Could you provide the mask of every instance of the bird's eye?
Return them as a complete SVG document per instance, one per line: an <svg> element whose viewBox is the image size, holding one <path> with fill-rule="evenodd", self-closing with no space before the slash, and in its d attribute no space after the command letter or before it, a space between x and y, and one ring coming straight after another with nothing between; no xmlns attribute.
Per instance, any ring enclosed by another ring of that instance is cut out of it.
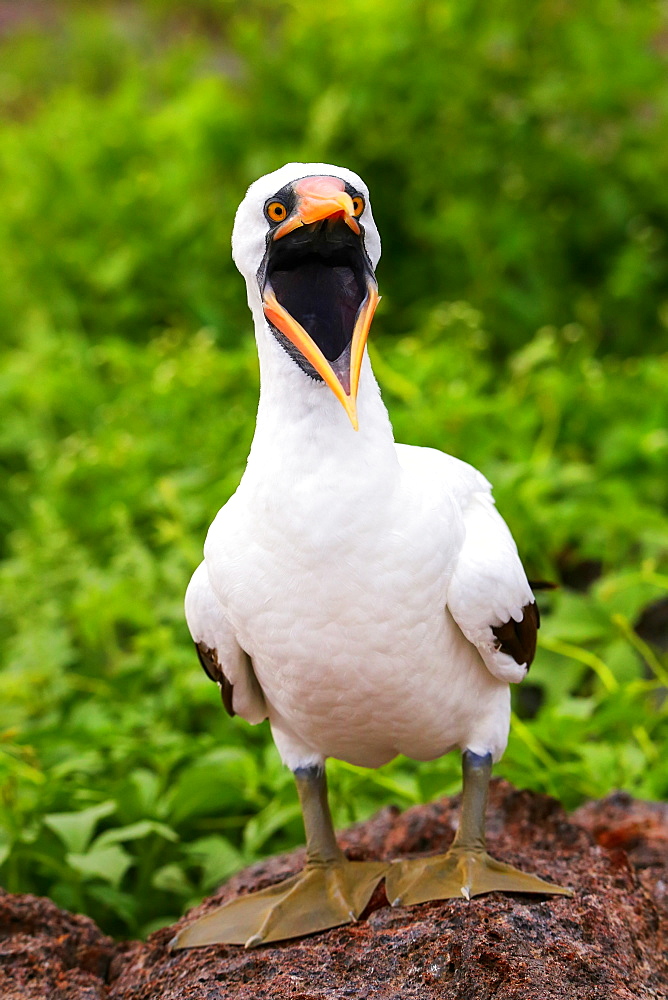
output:
<svg viewBox="0 0 668 1000"><path fill-rule="evenodd" d="M353 203L353 215L358 218L362 213L365 207L365 203L363 197L358 195L358 196L353 197L352 201Z"/></svg>
<svg viewBox="0 0 668 1000"><path fill-rule="evenodd" d="M275 200L267 203L265 207L265 214L270 221L278 223L284 220L287 216L287 208L282 202Z"/></svg>

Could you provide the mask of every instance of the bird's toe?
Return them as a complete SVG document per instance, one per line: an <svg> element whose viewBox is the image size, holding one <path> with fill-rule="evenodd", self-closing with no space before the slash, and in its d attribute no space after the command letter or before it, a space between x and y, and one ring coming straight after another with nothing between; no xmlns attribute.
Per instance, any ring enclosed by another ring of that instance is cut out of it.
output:
<svg viewBox="0 0 668 1000"><path fill-rule="evenodd" d="M458 898L470 899L475 896L494 891L501 892L572 895L572 890L562 887L498 861L480 849L455 848L442 855L394 862L386 878L387 895L393 906L414 904L431 900Z"/></svg>
<svg viewBox="0 0 668 1000"><path fill-rule="evenodd" d="M248 949L270 942L298 937L356 921L389 867L383 863L351 862L344 858L336 863L306 867L302 873L268 888L233 900L199 919L176 936L170 946L175 950L217 943L242 944Z"/></svg>

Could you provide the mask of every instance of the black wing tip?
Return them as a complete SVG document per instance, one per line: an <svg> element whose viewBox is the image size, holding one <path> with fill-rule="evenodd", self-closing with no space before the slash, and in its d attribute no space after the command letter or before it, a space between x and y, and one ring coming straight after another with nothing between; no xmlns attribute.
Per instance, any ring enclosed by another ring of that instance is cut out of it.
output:
<svg viewBox="0 0 668 1000"><path fill-rule="evenodd" d="M216 683L219 683L219 672L220 670L214 650L210 648L203 642L195 642L195 647L200 664L209 679Z"/></svg>
<svg viewBox="0 0 668 1000"><path fill-rule="evenodd" d="M222 702L226 711L230 717L234 717L236 713L233 707L233 685L224 675L219 684Z"/></svg>
<svg viewBox="0 0 668 1000"><path fill-rule="evenodd" d="M218 684L220 689L223 705L228 714L233 718L236 714L233 707L233 685L226 677L218 660L216 650L212 649L202 642L194 642L200 664L209 679Z"/></svg>
<svg viewBox="0 0 668 1000"><path fill-rule="evenodd" d="M491 626L497 642L497 650L512 657L519 664L526 664L528 671L534 659L537 645L537 632L540 625L540 615L536 602L527 603L522 609L523 613L522 621L518 622L511 618L500 626Z"/></svg>

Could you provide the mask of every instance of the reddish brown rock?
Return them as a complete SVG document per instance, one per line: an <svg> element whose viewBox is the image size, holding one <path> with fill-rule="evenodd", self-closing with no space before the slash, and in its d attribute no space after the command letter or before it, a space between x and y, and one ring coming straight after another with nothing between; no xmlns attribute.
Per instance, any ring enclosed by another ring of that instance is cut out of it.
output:
<svg viewBox="0 0 668 1000"><path fill-rule="evenodd" d="M0 922L0 953L19 962L13 979L0 982L1 1000L47 997L57 1000L228 1000L256 1000L287 997L291 1000L411 1000L415 998L451 1000L666 1000L668 984L660 886L668 877L668 858L662 848L668 836L668 818L661 808L617 796L582 808L570 821L555 801L495 782L490 796L489 847L497 856L576 889L575 899L491 895L470 901L454 900L398 909L389 908L381 888L358 923L304 939L247 952L238 947L216 946L171 954L167 947L176 927L157 932L146 942L119 946L107 972L94 961L111 954L108 941L86 919L63 914L49 903L16 896L15 915L23 904L25 924ZM453 837L458 801L454 799L417 807L399 816L391 807L340 837L353 858L388 857L443 849ZM177 926L241 892L264 886L298 870L303 860L302 851L258 864L239 874ZM43 993L35 992L44 958L29 962L30 941L54 967L60 962L60 978L44 979ZM32 921L33 905L46 919ZM625 847L638 862L639 870L630 863ZM11 942L24 941L12 952Z"/></svg>
<svg viewBox="0 0 668 1000"><path fill-rule="evenodd" d="M109 966L115 951L115 943L103 934L90 918L62 911L50 900L29 895L13 895L0 890L0 999L5 1000L99 1000L107 997L106 982Z"/></svg>
<svg viewBox="0 0 668 1000"><path fill-rule="evenodd" d="M668 941L668 803L637 801L625 792L615 792L604 799L585 803L570 818L589 831L597 843L609 850L621 849L625 851L648 891L654 898L661 916L665 935Z"/></svg>

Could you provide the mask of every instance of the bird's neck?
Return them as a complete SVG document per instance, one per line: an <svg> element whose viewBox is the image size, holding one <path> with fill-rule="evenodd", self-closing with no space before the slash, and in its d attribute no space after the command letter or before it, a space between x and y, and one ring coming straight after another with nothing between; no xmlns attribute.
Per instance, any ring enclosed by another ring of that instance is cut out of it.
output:
<svg viewBox="0 0 668 1000"><path fill-rule="evenodd" d="M272 480L284 483L291 477L302 482L305 476L316 476L320 482L340 480L342 475L360 473L368 480L378 470L378 475L391 476L397 464L392 427L368 358L364 358L360 379L358 397L359 430L355 432L341 404L326 385L307 376L280 346L259 316L256 321L261 386L256 428L248 464L247 475L268 485Z"/></svg>

